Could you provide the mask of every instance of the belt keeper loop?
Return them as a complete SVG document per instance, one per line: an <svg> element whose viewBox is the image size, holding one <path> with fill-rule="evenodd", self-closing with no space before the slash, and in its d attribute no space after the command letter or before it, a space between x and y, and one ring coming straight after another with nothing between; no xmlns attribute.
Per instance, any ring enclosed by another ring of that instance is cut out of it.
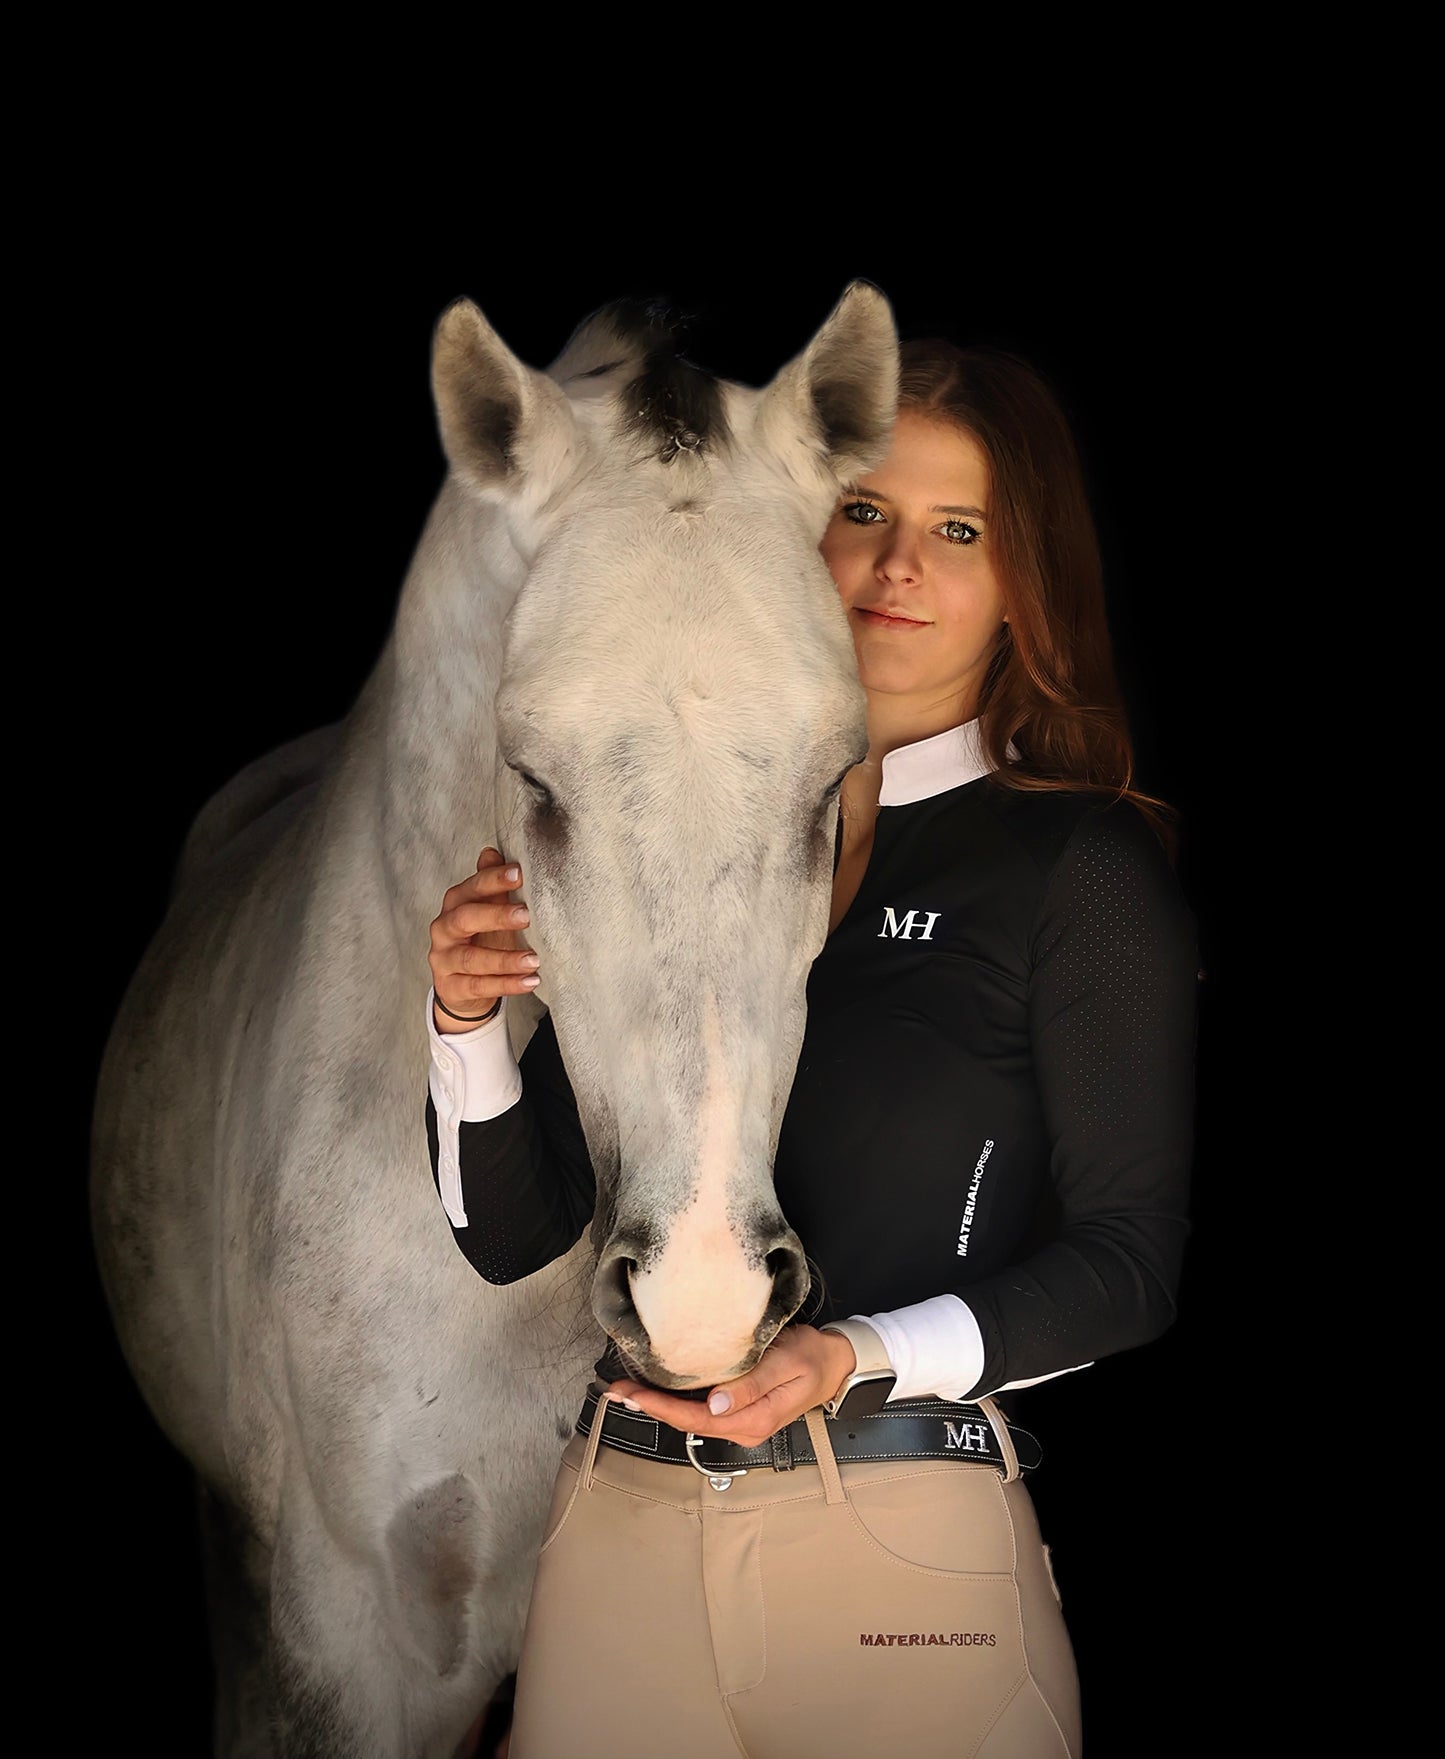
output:
<svg viewBox="0 0 1445 1759"><path fill-rule="evenodd" d="M806 1410L805 1419L807 1428L825 1488L825 1500L828 1505L844 1504L847 1500L827 1429L827 1420L820 1405Z"/></svg>
<svg viewBox="0 0 1445 1759"><path fill-rule="evenodd" d="M1022 1476L1017 1452L1007 1422L992 1399L984 1396L976 1401L979 1407L986 1415L997 1440L1007 1468L1004 1477L1004 1482L1012 1482Z"/></svg>
<svg viewBox="0 0 1445 1759"><path fill-rule="evenodd" d="M601 1437L606 1408L611 1395L603 1390L597 1397L581 1465L580 1486L584 1491L590 1491L593 1484L593 1470Z"/></svg>
<svg viewBox="0 0 1445 1759"><path fill-rule="evenodd" d="M785 1425L770 1438L773 1469L780 1471L791 1471L795 1469L788 1426Z"/></svg>

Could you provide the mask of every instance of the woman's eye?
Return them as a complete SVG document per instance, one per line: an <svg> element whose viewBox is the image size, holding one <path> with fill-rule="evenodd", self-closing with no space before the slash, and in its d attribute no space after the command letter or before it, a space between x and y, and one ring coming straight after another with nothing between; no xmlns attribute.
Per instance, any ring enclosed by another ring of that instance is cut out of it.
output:
<svg viewBox="0 0 1445 1759"><path fill-rule="evenodd" d="M883 519L882 510L875 504L864 500L858 500L843 504L841 510L846 518L861 525L874 525Z"/></svg>
<svg viewBox="0 0 1445 1759"><path fill-rule="evenodd" d="M958 544L971 544L977 541L980 535L979 530L963 519L950 519L938 529L948 542Z"/></svg>

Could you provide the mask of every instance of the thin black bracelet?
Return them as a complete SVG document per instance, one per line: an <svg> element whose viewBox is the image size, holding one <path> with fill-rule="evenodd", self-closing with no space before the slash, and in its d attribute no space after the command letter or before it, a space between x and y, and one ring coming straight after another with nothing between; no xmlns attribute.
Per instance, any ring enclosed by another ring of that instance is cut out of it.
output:
<svg viewBox="0 0 1445 1759"><path fill-rule="evenodd" d="M481 1016L470 1017L457 1014L446 1006L434 990L433 997L435 1005L448 1017L459 1022L474 1024L485 1022L496 1015L504 998L500 994L489 1010Z"/></svg>

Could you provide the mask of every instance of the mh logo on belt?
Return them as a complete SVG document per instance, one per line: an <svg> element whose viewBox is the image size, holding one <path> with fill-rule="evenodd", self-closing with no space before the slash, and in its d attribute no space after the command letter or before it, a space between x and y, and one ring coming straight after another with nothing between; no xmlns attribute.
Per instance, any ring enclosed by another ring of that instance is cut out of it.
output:
<svg viewBox="0 0 1445 1759"><path fill-rule="evenodd" d="M985 1424L956 1423L945 1420L946 1439L945 1448L961 1451L987 1452L989 1431Z"/></svg>
<svg viewBox="0 0 1445 1759"><path fill-rule="evenodd" d="M933 927L941 912L923 912L910 908L900 921L893 907L884 907L884 925L877 938L914 938L913 931L917 920L921 915L925 918L923 927L917 938L930 941Z"/></svg>

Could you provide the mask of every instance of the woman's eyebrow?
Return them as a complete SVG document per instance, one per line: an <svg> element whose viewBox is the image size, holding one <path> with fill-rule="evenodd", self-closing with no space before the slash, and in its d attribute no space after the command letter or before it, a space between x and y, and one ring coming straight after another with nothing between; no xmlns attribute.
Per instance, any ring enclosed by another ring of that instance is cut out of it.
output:
<svg viewBox="0 0 1445 1759"><path fill-rule="evenodd" d="M934 505L929 508L929 512L957 516L987 517L986 510L975 506ZM885 492L855 484L846 489L845 493L857 494L881 502L892 502L893 497L888 496Z"/></svg>
<svg viewBox="0 0 1445 1759"><path fill-rule="evenodd" d="M948 514L952 517L968 517L968 519L987 519L987 509L980 507L929 507L930 514ZM867 489L859 482L855 482L843 490L843 494L861 494L871 501L892 501L892 496L879 489Z"/></svg>

